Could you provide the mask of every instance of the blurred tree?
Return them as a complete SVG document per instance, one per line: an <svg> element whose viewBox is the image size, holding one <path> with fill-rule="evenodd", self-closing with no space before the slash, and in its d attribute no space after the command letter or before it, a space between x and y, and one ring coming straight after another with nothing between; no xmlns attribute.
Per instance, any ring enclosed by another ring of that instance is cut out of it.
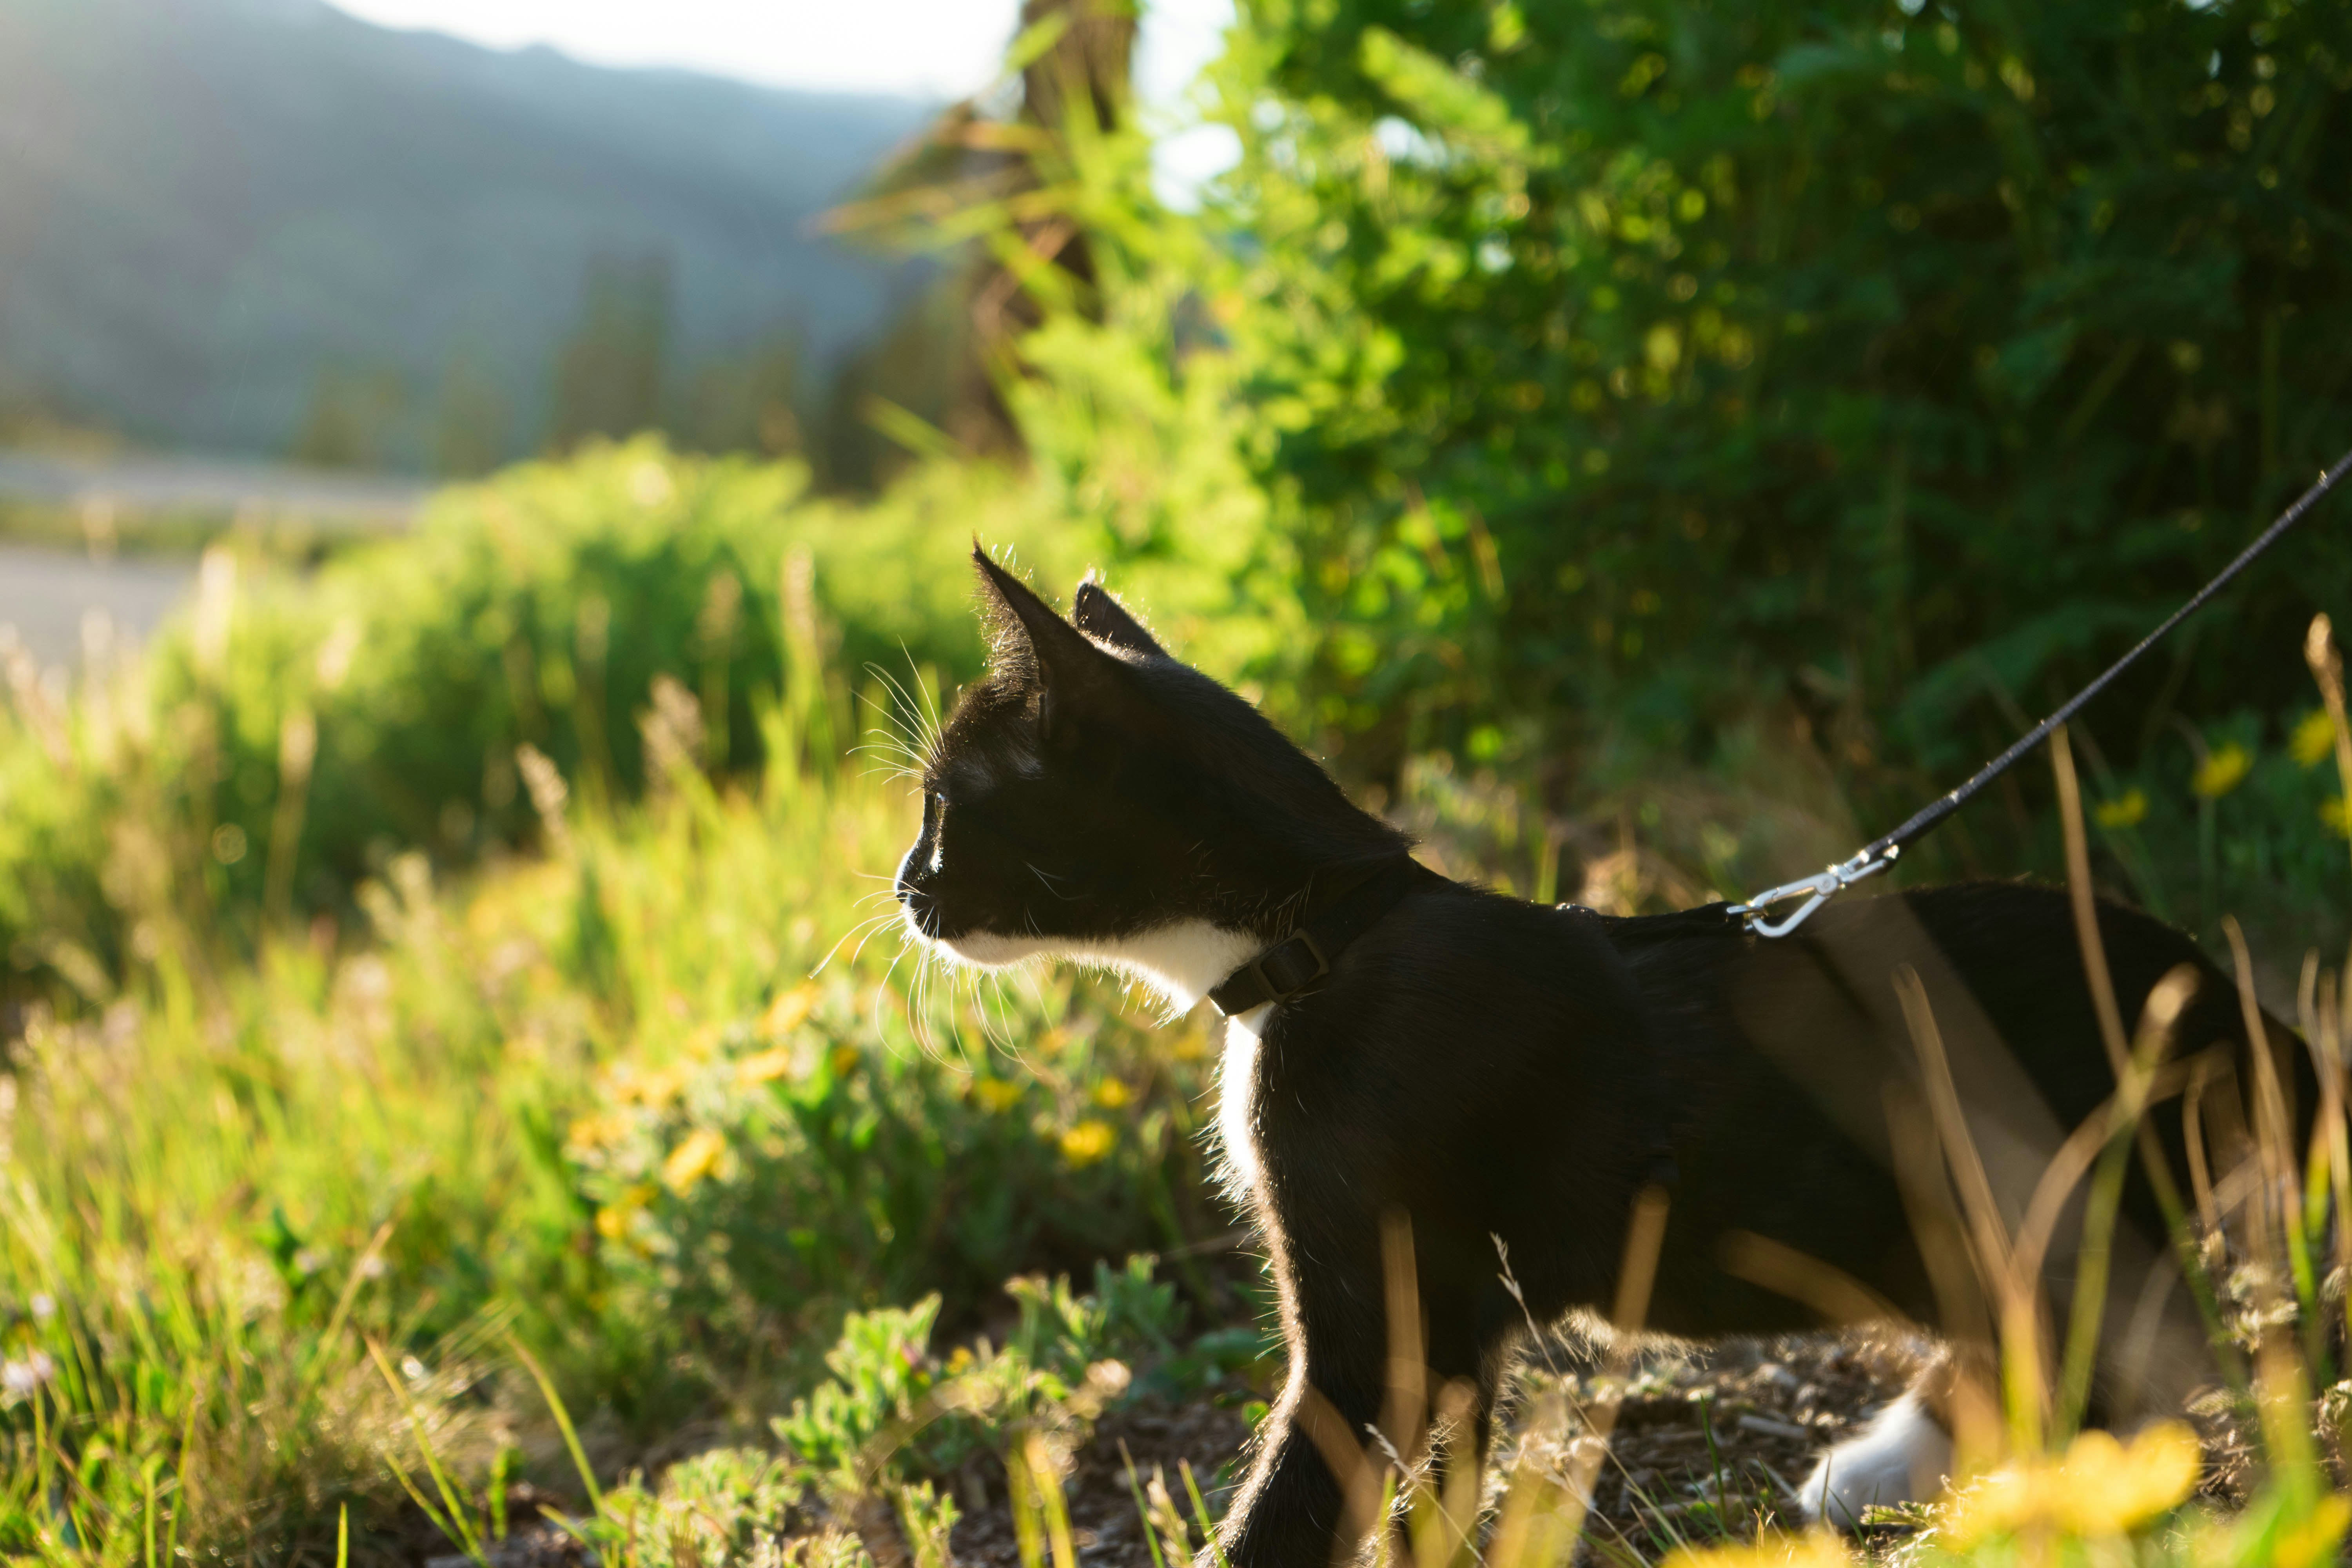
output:
<svg viewBox="0 0 2352 1568"><path fill-rule="evenodd" d="M634 258L603 256L593 258L586 268L580 321L560 354L556 371L551 445L566 449L593 436L617 438L661 426L665 370L673 307L672 264L666 255Z"/></svg>
<svg viewBox="0 0 2352 1568"><path fill-rule="evenodd" d="M911 299L887 331L844 359L836 370L816 424L810 455L820 487L835 493L873 494L917 456L965 455L988 447L998 428L987 405L977 405L985 419L976 417L970 380L976 359L967 276L958 272L941 279Z"/></svg>
<svg viewBox="0 0 2352 1568"><path fill-rule="evenodd" d="M803 395L801 342L796 334L778 334L739 357L705 362L695 369L677 417L676 434L681 445L690 449L711 452L751 452L772 457L800 453L803 447L800 403Z"/></svg>
<svg viewBox="0 0 2352 1568"><path fill-rule="evenodd" d="M289 455L296 462L321 468L380 468L398 436L397 426L405 414L406 395L398 373L394 369L338 363L325 365L316 374L307 412Z"/></svg>
<svg viewBox="0 0 2352 1568"><path fill-rule="evenodd" d="M451 358L441 384L435 437L434 465L436 473L453 478L475 477L491 471L514 455L511 409L505 393L485 364L462 352Z"/></svg>
<svg viewBox="0 0 2352 1568"><path fill-rule="evenodd" d="M950 441L972 453L1013 449L1020 446L1019 427L1002 393L1004 379L1024 373L1017 343L1056 306L1098 315L1098 278L1087 232L1053 195L1070 179L1073 145L1118 136L1128 125L1137 25L1134 0L1024 0L1006 82L997 90L951 106L920 141L882 170L862 197L831 214L827 226L888 243L951 247L960 264L942 290L961 303L969 323L953 336L959 361L940 423ZM858 357L868 365L908 350L896 332ZM1008 111L994 107L1016 83L1018 94Z"/></svg>

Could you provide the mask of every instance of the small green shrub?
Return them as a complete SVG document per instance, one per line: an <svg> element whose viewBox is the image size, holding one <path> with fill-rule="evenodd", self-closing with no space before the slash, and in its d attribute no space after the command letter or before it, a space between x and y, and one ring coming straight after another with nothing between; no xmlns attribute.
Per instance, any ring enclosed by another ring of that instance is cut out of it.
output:
<svg viewBox="0 0 2352 1568"><path fill-rule="evenodd" d="M804 1487L785 1459L756 1449L721 1447L669 1467L653 1489L637 1481L605 1493L602 1509L577 1530L583 1539L627 1568L733 1568L790 1561L799 1568L870 1568L871 1560L854 1535L840 1530L813 1529ZM780 1542L802 1536L790 1560L777 1552Z"/></svg>
<svg viewBox="0 0 2352 1568"><path fill-rule="evenodd" d="M1160 1363L1175 1355L1184 1312L1172 1286L1156 1280L1154 1259L1137 1254L1120 1269L1097 1262L1091 1292L1075 1293L1067 1277L1015 1279L1005 1287L1019 1307L1018 1323L1002 1348L985 1340L940 1359L929 1345L940 1302L935 1295L909 1309L883 1309L847 1316L824 1363L833 1375L772 1424L776 1436L808 1467L807 1475L855 1494L883 1480L944 1477L975 1453L1003 1451L1011 1432L1034 1425L1081 1429L1136 1385L1130 1362Z"/></svg>

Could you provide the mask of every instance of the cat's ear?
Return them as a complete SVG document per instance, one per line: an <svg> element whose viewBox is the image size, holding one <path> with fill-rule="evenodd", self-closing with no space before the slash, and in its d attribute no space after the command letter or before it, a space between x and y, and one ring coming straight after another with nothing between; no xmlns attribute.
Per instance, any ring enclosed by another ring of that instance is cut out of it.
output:
<svg viewBox="0 0 2352 1568"><path fill-rule="evenodd" d="M1034 686L1038 690L1040 730L1049 739L1066 728L1063 721L1074 711L1110 700L1118 671L1118 660L1098 647L1011 573L997 564L976 543L973 557L988 618L995 631L993 662L999 672Z"/></svg>
<svg viewBox="0 0 2352 1568"><path fill-rule="evenodd" d="M1072 618L1078 629L1097 640L1146 657L1165 658L1165 652L1140 625L1091 574L1076 587Z"/></svg>

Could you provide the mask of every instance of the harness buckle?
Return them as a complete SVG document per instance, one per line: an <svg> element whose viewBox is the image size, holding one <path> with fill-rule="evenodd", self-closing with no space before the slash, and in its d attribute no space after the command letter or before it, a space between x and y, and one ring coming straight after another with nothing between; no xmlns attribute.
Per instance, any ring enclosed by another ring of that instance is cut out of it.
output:
<svg viewBox="0 0 2352 1568"><path fill-rule="evenodd" d="M1279 1003L1328 973L1331 964L1310 933L1301 931L1268 951L1246 967L1246 972L1255 974L1269 994L1269 999ZM1304 948L1304 960L1292 952L1294 946ZM1307 961L1311 961L1312 970L1307 968Z"/></svg>

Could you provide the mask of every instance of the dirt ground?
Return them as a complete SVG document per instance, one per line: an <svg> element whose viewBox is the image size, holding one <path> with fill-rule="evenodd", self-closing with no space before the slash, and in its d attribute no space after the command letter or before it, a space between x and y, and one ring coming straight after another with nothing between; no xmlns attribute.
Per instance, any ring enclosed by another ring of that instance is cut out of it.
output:
<svg viewBox="0 0 2352 1568"><path fill-rule="evenodd" d="M1895 1331L1645 1346L1625 1377L1609 1449L1598 1468L1581 1561L1654 1561L1679 1543L1752 1534L1761 1523L1796 1520L1798 1490L1822 1450L1865 1421L1906 1387L1931 1347ZM1188 1466L1213 1513L1221 1512L1246 1458L1253 1390L1232 1384L1185 1405L1139 1397L1108 1412L1071 1456L1063 1488L1080 1568L1154 1568L1137 1489L1145 1490L1148 1507L1193 1521L1182 1471ZM1020 1554L1004 1470L994 1459L973 1459L947 1481L962 1512L951 1536L952 1568L1018 1568ZM1555 1394L1583 1408L1601 1384L1595 1359L1559 1349L1522 1367L1487 1474L1490 1503L1540 1402ZM2242 1493L2250 1458L2244 1436L2219 1418L2200 1421L2208 1445L2207 1494L2226 1506ZM568 1568L587 1560L575 1544L549 1529L517 1536L489 1554L495 1568ZM905 1544L886 1515L858 1522L878 1568L909 1568ZM460 1559L443 1557L427 1568L457 1568ZM1152 1498L1155 1476L1163 1482L1166 1502Z"/></svg>
<svg viewBox="0 0 2352 1568"><path fill-rule="evenodd" d="M1661 1346L1638 1358L1596 1486L1591 1536L1628 1546L1652 1560L1686 1535L1715 1534L1710 1517L1744 1534L1769 1512L1790 1518L1795 1491L1820 1451L1903 1392L1925 1347L1895 1337L1801 1336L1765 1342L1731 1342L1710 1347ZM1187 1460L1213 1509L1237 1476L1249 1429L1238 1409L1205 1404L1180 1408L1139 1405L1113 1414L1075 1455L1066 1485L1074 1540L1083 1568L1151 1568L1150 1555L1128 1473L1128 1457L1147 1484L1156 1467L1188 1519L1178 1464ZM1001 1471L990 1484L958 1486L965 1513L951 1540L961 1568L1016 1568L1020 1557ZM1538 1363L1520 1379L1520 1409L1546 1390L1588 1391L1591 1373L1565 1366L1550 1372ZM1509 1437L1496 1458L1508 1462Z"/></svg>

